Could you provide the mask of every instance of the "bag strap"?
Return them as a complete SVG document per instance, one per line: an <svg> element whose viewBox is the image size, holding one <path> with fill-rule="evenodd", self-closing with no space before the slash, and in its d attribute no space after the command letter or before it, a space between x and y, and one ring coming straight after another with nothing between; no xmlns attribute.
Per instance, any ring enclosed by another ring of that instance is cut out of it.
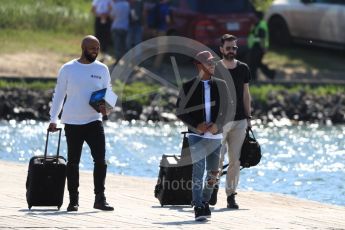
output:
<svg viewBox="0 0 345 230"><path fill-rule="evenodd" d="M46 136L45 150L44 153L44 163L46 163L47 153L48 142L49 138L49 133L51 132L48 128ZM57 128L57 129L59 132L58 147L57 146L56 161L58 162L59 153L60 149L60 145L61 137L62 128Z"/></svg>
<svg viewBox="0 0 345 230"><path fill-rule="evenodd" d="M249 130L251 134L253 138L253 139L257 140L256 139L254 135L254 133L250 127L248 127L246 131L247 131L247 134L249 134Z"/></svg>
<svg viewBox="0 0 345 230"><path fill-rule="evenodd" d="M228 164L223 165L221 175L220 173L220 177L226 174L227 174L227 170L223 170L225 169L229 166L229 162Z"/></svg>
<svg viewBox="0 0 345 230"><path fill-rule="evenodd" d="M220 177L226 174L227 174L227 170L225 170L223 170L222 173L221 172ZM227 164L223 166L223 169L225 169L227 167L228 167L229 164ZM240 172L243 168L244 169L243 165L240 169Z"/></svg>

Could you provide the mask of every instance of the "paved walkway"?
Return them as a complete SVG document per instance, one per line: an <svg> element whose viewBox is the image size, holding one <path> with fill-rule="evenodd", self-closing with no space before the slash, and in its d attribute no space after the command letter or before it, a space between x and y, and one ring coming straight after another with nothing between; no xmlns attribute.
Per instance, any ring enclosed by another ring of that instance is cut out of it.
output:
<svg viewBox="0 0 345 230"><path fill-rule="evenodd" d="M158 202L153 196L153 190L156 180L114 175L107 175L107 195L109 203L115 206L115 212L104 212L93 209L92 176L90 172L81 172L80 205L79 211L75 213L69 213L65 212L68 201L68 196L65 192L65 201L60 211L47 207L35 207L30 211L28 210L25 197L25 181L27 173L27 165L0 161L0 229L57 229L61 230L68 229L112 229L116 228L127 229L145 228L150 229L162 228L181 229L198 229L202 228L213 229L345 229L345 207L329 205L294 198L276 194L256 192L239 192L238 199L241 209L231 211L226 209L225 197L224 192L220 191L217 204L213 209L212 218L209 222L199 223L194 221L194 215L190 206L167 206L161 207Z"/></svg>

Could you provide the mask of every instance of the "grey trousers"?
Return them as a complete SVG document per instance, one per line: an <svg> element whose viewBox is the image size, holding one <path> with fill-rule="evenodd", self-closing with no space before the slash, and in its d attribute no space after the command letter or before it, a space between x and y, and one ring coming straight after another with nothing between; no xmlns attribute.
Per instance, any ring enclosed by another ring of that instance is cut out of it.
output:
<svg viewBox="0 0 345 230"><path fill-rule="evenodd" d="M223 165L225 153L228 152L229 166L227 171L226 180L226 185L225 190L227 197L236 192L239 180L240 168L240 161L239 161L242 145L245 139L246 129L248 125L247 120L243 118L243 120L234 121L230 122L224 126L223 131L223 138L220 156L220 162L219 166L221 171Z"/></svg>

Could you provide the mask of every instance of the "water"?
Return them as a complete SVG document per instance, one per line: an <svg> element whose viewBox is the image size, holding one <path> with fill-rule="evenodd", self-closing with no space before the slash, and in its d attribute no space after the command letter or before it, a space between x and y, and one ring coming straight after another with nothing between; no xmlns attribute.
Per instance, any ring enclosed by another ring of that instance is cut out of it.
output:
<svg viewBox="0 0 345 230"><path fill-rule="evenodd" d="M258 121L254 127L255 134L262 148L263 158L259 165L253 168L241 170L239 189L281 193L317 201L345 206L345 129L345 125L331 126L325 126L316 124L306 125L292 125L287 122L277 122L262 126ZM162 124L135 122L108 122L106 126L108 172L117 174L144 177L157 178L161 154L176 154L180 152L181 144L181 137L180 133L184 128L180 123L172 124ZM47 127L49 123L32 121L17 122L13 121L8 122L0 121L0 160L6 160L27 163L32 156L43 154ZM92 160L89 149L85 143L80 167L85 170L92 170ZM55 153L57 144L57 134L52 134L48 151L51 154ZM66 140L62 134L61 155L66 156ZM224 185L224 176L221 183Z"/></svg>

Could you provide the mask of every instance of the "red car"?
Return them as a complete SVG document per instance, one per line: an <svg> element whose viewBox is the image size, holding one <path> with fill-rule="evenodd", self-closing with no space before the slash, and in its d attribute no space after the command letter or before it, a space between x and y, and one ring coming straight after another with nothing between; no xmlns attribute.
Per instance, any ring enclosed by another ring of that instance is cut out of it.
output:
<svg viewBox="0 0 345 230"><path fill-rule="evenodd" d="M247 38L252 26L256 22L255 10L249 0L170 0L171 10L171 14L173 22L169 27L168 34L183 36L196 40L202 43L218 52L219 48L221 35L227 33L232 34L238 37L239 54L243 54L247 49ZM145 7L146 13L154 4L155 0L146 0ZM145 26L144 33L144 37L147 38L151 37L149 28Z"/></svg>

